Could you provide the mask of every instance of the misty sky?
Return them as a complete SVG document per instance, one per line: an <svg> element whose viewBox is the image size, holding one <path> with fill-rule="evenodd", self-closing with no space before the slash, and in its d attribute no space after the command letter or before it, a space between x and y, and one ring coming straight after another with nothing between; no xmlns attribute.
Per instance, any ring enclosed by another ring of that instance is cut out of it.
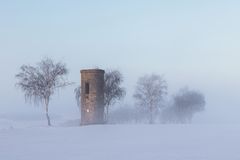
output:
<svg viewBox="0 0 240 160"><path fill-rule="evenodd" d="M15 75L22 64L34 64L42 58L47 56L56 60L65 62L70 70L69 81L80 83L80 69L99 67L105 69L109 68L118 69L123 73L125 80L124 85L129 93L121 105L133 104L132 95L138 77L147 74L156 73L164 76L169 86L169 95L173 95L178 89L185 86L202 91L205 95L207 102L206 111L195 118L193 122L200 123L225 122L240 123L240 99L239 95L240 85L240 20L240 1L236 0L195 0L175 0L155 1L147 0L143 1L139 0L103 1L92 0L88 1L80 1L72 0L66 1L58 0L24 1L11 0L7 1L0 1L0 70L1 74L0 93L0 116L4 114L20 114L27 115L44 112L41 108L36 108L29 104L25 104L23 93L14 86L16 82ZM57 93L50 105L50 114L78 114L73 92L74 86Z"/></svg>

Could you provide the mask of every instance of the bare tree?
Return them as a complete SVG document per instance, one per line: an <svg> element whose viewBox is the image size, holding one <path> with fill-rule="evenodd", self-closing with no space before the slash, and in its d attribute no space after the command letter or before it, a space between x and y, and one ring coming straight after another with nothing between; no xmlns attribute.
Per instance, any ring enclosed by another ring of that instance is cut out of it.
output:
<svg viewBox="0 0 240 160"><path fill-rule="evenodd" d="M134 96L135 100L136 99L138 107L144 112L148 114L149 116L149 123L153 123L154 121L154 115L158 110L161 106L161 103L163 99L163 96L167 94L167 84L165 80L164 80L162 76L156 75L152 74L154 75L147 75L142 77L138 80Z"/></svg>
<svg viewBox="0 0 240 160"><path fill-rule="evenodd" d="M177 114L177 116L180 122L184 123L185 122L191 122L194 113L199 112L204 110L205 104L205 99L203 94L197 91L191 90L190 90L187 88L182 88L174 97L174 102L175 110Z"/></svg>
<svg viewBox="0 0 240 160"><path fill-rule="evenodd" d="M187 88L182 88L184 89L180 89L178 93L173 97L173 101L172 105L164 110L161 115L162 122L167 123L190 123L192 120L194 114L196 113L204 110L206 102L205 103L205 98L203 94L197 91L191 90L190 90Z"/></svg>
<svg viewBox="0 0 240 160"><path fill-rule="evenodd" d="M109 112L109 107L115 104L117 100L119 100L123 98L126 94L126 92L125 90L121 85L123 81L123 77L121 73L117 70L110 70L105 73L104 82L105 80L104 92L104 96L105 114L105 118L106 122L108 120Z"/></svg>
<svg viewBox="0 0 240 160"><path fill-rule="evenodd" d="M66 80L65 75L67 75L68 71L64 63L58 62L59 63L54 63L52 59L48 58L45 58L40 62L36 64L36 66L25 65L21 66L20 71L16 76L17 80L19 81L15 84L25 93L25 100L28 101L34 101L35 105L40 103L44 104L45 108L48 125L51 126L51 123L50 118L48 113L49 107L49 102L51 98L51 97L57 89L64 87L70 84Z"/></svg>

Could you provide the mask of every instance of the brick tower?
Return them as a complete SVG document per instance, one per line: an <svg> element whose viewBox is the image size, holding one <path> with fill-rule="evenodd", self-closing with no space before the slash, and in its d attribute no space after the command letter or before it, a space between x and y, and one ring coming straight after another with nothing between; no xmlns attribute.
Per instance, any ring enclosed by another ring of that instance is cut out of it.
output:
<svg viewBox="0 0 240 160"><path fill-rule="evenodd" d="M101 124L104 123L104 75L105 71L104 70L96 69L90 69L86 70L81 70L81 125L97 124Z"/></svg>

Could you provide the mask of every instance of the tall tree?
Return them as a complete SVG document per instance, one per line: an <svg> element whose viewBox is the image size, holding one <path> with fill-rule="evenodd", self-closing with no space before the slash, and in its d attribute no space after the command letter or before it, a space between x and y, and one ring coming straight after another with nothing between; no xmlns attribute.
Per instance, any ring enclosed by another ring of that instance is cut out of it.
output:
<svg viewBox="0 0 240 160"><path fill-rule="evenodd" d="M190 123L195 113L202 111L205 109L205 104L206 104L204 95L201 92L193 90L189 90L188 88L183 88L182 90L181 88L177 94L173 96L173 101L171 105L163 110L161 117L162 122L167 123Z"/></svg>
<svg viewBox="0 0 240 160"><path fill-rule="evenodd" d="M187 122L191 122L192 120L193 115L196 113L204 110L206 102L205 103L205 98L203 94L197 91L191 90L190 90L187 88L182 88L184 89L180 89L180 91L173 97L174 103L175 111L179 122L183 122L181 123Z"/></svg>
<svg viewBox="0 0 240 160"><path fill-rule="evenodd" d="M49 115L49 103L51 99L51 97L55 92L58 89L66 86L70 84L66 79L65 75L66 76L68 72L66 65L60 62L56 63L51 59L49 58L45 58L38 63L34 66L26 65L22 65L20 69L20 71L16 76L17 80L19 81L15 84L25 93L25 100L30 102L32 101L36 104L40 104L38 103L44 104L45 108L46 115L47 121L49 126L51 126L51 123Z"/></svg>
<svg viewBox="0 0 240 160"><path fill-rule="evenodd" d="M154 75L146 75L142 77L139 78L135 91L134 97L136 100L137 104L139 107L139 109L143 110L143 112L147 113L149 118L149 123L153 123L155 118L154 116L155 114L161 106L161 103L165 94L167 94L167 84L163 77L158 75L152 74Z"/></svg>
<svg viewBox="0 0 240 160"><path fill-rule="evenodd" d="M123 77L119 70L109 70L105 73L105 77L104 79L105 83L104 90L104 96L105 114L105 118L107 122L109 115L109 107L113 105L119 100L120 100L126 95L126 91L125 90L121 85L123 81Z"/></svg>

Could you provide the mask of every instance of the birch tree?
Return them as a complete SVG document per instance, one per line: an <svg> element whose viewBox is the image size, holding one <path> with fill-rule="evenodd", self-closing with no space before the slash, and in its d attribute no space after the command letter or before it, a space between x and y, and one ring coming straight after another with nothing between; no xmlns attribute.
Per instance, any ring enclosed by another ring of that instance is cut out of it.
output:
<svg viewBox="0 0 240 160"><path fill-rule="evenodd" d="M194 114L198 112L203 111L205 108L205 104L206 104L204 95L200 92L198 91L190 90L187 88L182 88L184 89L180 89L180 91L175 95L173 99L174 101L174 109L176 116L178 122L183 123L190 123L192 120Z"/></svg>
<svg viewBox="0 0 240 160"><path fill-rule="evenodd" d="M34 66L28 65L22 65L20 68L20 72L16 75L17 81L16 85L24 92L25 96L25 101L28 101L32 102L32 100L35 104L39 104L39 103L44 105L46 115L48 126L51 126L51 121L49 115L49 103L53 94L54 94L57 89L64 87L70 84L66 79L66 75L68 74L68 69L67 71L66 65L60 62L56 63L51 59L49 58L45 58L38 63Z"/></svg>
<svg viewBox="0 0 240 160"><path fill-rule="evenodd" d="M136 103L138 107L139 110L141 110L148 115L149 121L150 124L154 123L155 114L161 106L161 103L165 94L167 94L167 86L166 82L163 78L163 77L158 75L152 74L154 75L146 75L140 78L139 77L135 91L134 98L136 99Z"/></svg>
<svg viewBox="0 0 240 160"><path fill-rule="evenodd" d="M123 77L121 73L117 70L110 70L105 73L104 82L105 80L104 92L104 96L105 114L105 120L108 121L109 113L109 107L113 105L119 100L120 100L126 95L126 91L125 90L121 85L123 81Z"/></svg>
<svg viewBox="0 0 240 160"><path fill-rule="evenodd" d="M160 119L161 119L162 123L191 123L192 119L195 114L204 110L206 104L205 97L201 92L193 90L189 90L187 87L180 89L177 94L175 94L172 98L171 104L166 108L162 111Z"/></svg>

